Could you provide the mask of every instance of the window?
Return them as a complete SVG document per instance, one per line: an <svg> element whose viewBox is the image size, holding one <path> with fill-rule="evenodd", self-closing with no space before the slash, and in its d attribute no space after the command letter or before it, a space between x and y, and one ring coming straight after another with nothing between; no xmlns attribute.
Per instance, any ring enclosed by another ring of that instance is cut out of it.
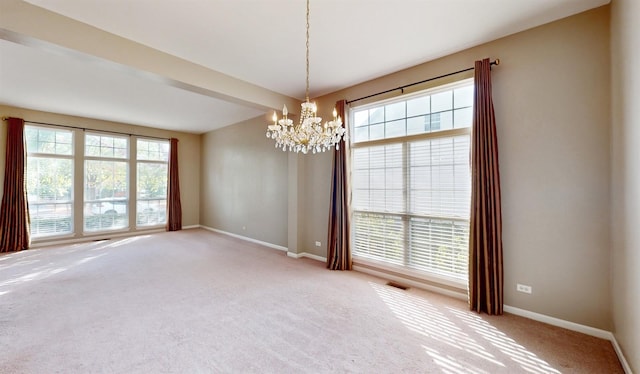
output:
<svg viewBox="0 0 640 374"><path fill-rule="evenodd" d="M74 178L73 167L73 153L74 145L72 132L68 130L33 126L27 125L25 129L25 134L27 157L27 166L26 170L27 188L32 237L36 238L55 235L71 234L73 230L73 182Z"/></svg>
<svg viewBox="0 0 640 374"><path fill-rule="evenodd" d="M85 139L84 202L84 230L89 232L129 228L129 203L128 199L129 183L129 169L128 165L129 153L129 138L120 136L86 133Z"/></svg>
<svg viewBox="0 0 640 374"><path fill-rule="evenodd" d="M459 283L466 283L468 275L468 247L470 188L469 153L473 98L473 80L466 80L398 100L384 102L352 109L353 137L352 149L353 239L354 256L420 271Z"/></svg>
<svg viewBox="0 0 640 374"><path fill-rule="evenodd" d="M143 226L160 225L166 223L167 186L168 170L169 148L169 141L164 141L137 139L137 213L136 226Z"/></svg>
<svg viewBox="0 0 640 374"><path fill-rule="evenodd" d="M56 125L34 124L25 126L24 136L27 156L25 173L27 188L32 239L43 242L57 236L77 237L98 235L115 230L140 230L151 229L166 224L167 184L170 141L144 138Z"/></svg>

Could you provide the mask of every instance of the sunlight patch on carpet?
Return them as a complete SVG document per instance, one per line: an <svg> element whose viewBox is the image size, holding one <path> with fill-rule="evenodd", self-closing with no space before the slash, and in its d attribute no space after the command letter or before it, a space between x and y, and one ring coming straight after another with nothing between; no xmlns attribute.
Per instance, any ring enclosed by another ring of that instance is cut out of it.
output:
<svg viewBox="0 0 640 374"><path fill-rule="evenodd" d="M441 310L433 305L428 300L397 289L370 282L371 286L394 314L408 329L421 335L447 344L451 347L464 351L493 364L501 368L513 367L506 363L510 361L518 365L520 370L535 374L560 374L560 372L521 345L485 320L479 315L473 312L447 307ZM423 347L425 351L445 372L459 374L486 372L466 360L439 352L425 343ZM486 349L487 343L494 347L493 352L499 352L503 357L497 357Z"/></svg>
<svg viewBox="0 0 640 374"><path fill-rule="evenodd" d="M437 364L443 368L443 372L447 373L458 374L491 374L487 371L476 367L463 366L455 357L449 355L445 355L432 348L423 345L423 347L427 353L433 360Z"/></svg>
<svg viewBox="0 0 640 374"><path fill-rule="evenodd" d="M473 339L436 307L424 299L399 290L386 287L370 282L372 287L394 314L408 329L424 336L444 343L456 349L462 350L476 357L480 358L502 368L506 366L498 360L480 344ZM455 373L465 373L469 371L459 371L458 366L472 369L477 373L479 369L466 362L461 362L459 358L445 357L432 350L426 352L432 357L437 356L434 362Z"/></svg>
<svg viewBox="0 0 640 374"><path fill-rule="evenodd" d="M9 256L14 257L22 258L14 263L0 264L0 272L7 277L0 281L0 296L10 293L13 289L24 284L33 283L64 272L74 267L80 266L104 256L109 253L92 254L89 250L94 251L114 247L133 242L139 238L129 238L112 242L97 242L94 244L77 244L63 249L53 248L32 249L32 250L18 252ZM84 249L85 256L77 261L67 256L75 252L80 249Z"/></svg>
<svg viewBox="0 0 640 374"><path fill-rule="evenodd" d="M545 361L539 358L534 354L505 334L474 313L461 311L453 308L447 308L452 313L462 320L468 326L475 330L476 333L489 342L512 360L516 362L525 370L530 373L543 374L549 373L560 374L560 371L553 368Z"/></svg>

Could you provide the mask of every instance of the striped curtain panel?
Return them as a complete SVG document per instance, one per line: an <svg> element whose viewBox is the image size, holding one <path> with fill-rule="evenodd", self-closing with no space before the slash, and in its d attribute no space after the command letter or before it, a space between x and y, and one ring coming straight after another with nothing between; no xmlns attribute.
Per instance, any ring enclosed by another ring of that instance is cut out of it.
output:
<svg viewBox="0 0 640 374"><path fill-rule="evenodd" d="M167 208L167 218L166 231L177 231L182 229L182 213L180 197L179 177L178 166L178 139L174 138L170 138L170 151L168 185Z"/></svg>
<svg viewBox="0 0 640 374"><path fill-rule="evenodd" d="M469 236L469 299L470 309L492 315L499 315L503 313L503 260L501 206L501 196L496 127L492 96L490 60L475 61L475 90L473 123L471 141L471 178L472 182L470 227Z"/></svg>
<svg viewBox="0 0 640 374"><path fill-rule="evenodd" d="M350 192L348 181L348 166L347 168L348 156L347 141L340 143L339 149L334 150L330 207L327 258L327 268L333 270L352 270L352 263L350 241L350 204L349 200ZM336 103L336 109L339 115L343 120L343 126L346 126L345 106L347 101L341 100Z"/></svg>
<svg viewBox="0 0 640 374"><path fill-rule="evenodd" d="M0 213L0 252L10 252L28 249L30 242L30 226L27 197L25 176L26 162L24 142L24 119L10 118L6 121L8 125L7 134L4 187Z"/></svg>

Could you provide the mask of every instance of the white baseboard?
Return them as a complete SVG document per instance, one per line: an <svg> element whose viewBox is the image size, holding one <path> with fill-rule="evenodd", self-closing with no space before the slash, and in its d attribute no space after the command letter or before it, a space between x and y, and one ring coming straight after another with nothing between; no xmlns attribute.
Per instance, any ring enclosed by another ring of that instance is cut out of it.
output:
<svg viewBox="0 0 640 374"><path fill-rule="evenodd" d="M200 225L196 227L198 227L210 231L226 235L247 241L262 245L268 247L287 252L287 256L293 258L297 259L302 258L308 258L322 262L326 262L326 258L324 257L312 254L306 252L298 253L289 252L287 247L277 245L232 233L217 229L212 228L207 226Z"/></svg>
<svg viewBox="0 0 640 374"><path fill-rule="evenodd" d="M300 253L287 252L287 256L293 258L297 259L302 258L309 258L318 261L325 262L326 264L326 257L324 257L304 252Z"/></svg>
<svg viewBox="0 0 640 374"><path fill-rule="evenodd" d="M504 311L516 315L570 330L578 332L610 341L626 374L633 374L629 365L613 333L609 331L603 330L580 324L537 313L514 307L506 305L504 305Z"/></svg>
<svg viewBox="0 0 640 374"><path fill-rule="evenodd" d="M506 305L504 305L504 311L509 313L552 325L603 339L610 340L611 332L572 322L541 314L518 308Z"/></svg>
<svg viewBox="0 0 640 374"><path fill-rule="evenodd" d="M293 258L299 259L300 258L308 258L322 262L326 262L326 258L316 255L304 252L298 253L289 252L287 247L277 245L232 233L217 229L212 228L207 226L199 225L198 227L202 228L206 230L226 235L243 240L251 242L279 250L287 252L287 256Z"/></svg>
<svg viewBox="0 0 640 374"><path fill-rule="evenodd" d="M224 231L212 228L207 226L199 225L199 227L204 229L210 231L218 233L236 238L254 243L282 251L288 251L288 248L283 246L273 244L244 236Z"/></svg>
<svg viewBox="0 0 640 374"><path fill-rule="evenodd" d="M393 275L385 272L374 270L370 268L357 265L353 265L353 270L372 275L380 278L387 279L414 287L427 290L454 298L462 300L467 300L467 295L457 292L420 282L409 279L402 277Z"/></svg>
<svg viewBox="0 0 640 374"><path fill-rule="evenodd" d="M196 229L202 227L199 225L191 225L187 226L183 226L182 229Z"/></svg>
<svg viewBox="0 0 640 374"><path fill-rule="evenodd" d="M610 340L618 357L621 364L626 374L633 374L633 373L630 366L623 353L622 350L617 341L614 334L611 334L611 338Z"/></svg>

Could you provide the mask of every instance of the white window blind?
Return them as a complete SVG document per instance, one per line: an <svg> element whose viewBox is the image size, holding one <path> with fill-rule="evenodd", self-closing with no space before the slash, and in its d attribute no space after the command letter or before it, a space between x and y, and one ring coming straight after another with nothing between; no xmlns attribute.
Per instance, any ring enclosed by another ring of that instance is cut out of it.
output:
<svg viewBox="0 0 640 374"><path fill-rule="evenodd" d="M354 135L352 146L353 240L354 256L405 267L462 282L467 280L470 190L469 148L473 92L472 81L468 80L453 85L442 87L403 99L356 108L352 112Z"/></svg>

